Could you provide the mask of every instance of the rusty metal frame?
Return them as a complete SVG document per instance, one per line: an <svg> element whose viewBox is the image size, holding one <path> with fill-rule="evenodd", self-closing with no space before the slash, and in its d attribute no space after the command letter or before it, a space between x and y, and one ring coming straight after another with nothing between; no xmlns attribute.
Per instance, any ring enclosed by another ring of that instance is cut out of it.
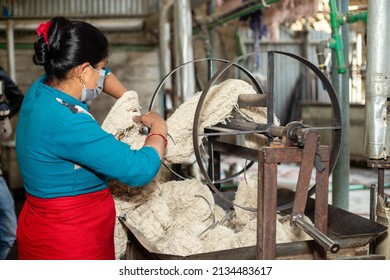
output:
<svg viewBox="0 0 390 280"><path fill-rule="evenodd" d="M263 147L258 154L259 158L258 162L259 166L258 177L258 221L257 244L257 258L262 260L269 259L276 259L276 223L277 201L277 166L281 163L301 163L301 170L312 170L315 162L305 161L304 150L298 147ZM327 234L328 206L329 161L330 155L328 146L310 146L309 149L314 149L314 153L318 155L320 164L324 167L322 171L316 170L316 182L315 219L314 217L315 228L323 234ZM304 189L306 193L304 198L300 197L296 198L294 205L294 209L299 209L298 212L303 211L305 207L307 194L308 189ZM314 259L326 259L326 251L320 246L316 246L314 254ZM298 191L302 192L305 186L303 185L298 187ZM304 180L312 173L307 173L303 175Z"/></svg>

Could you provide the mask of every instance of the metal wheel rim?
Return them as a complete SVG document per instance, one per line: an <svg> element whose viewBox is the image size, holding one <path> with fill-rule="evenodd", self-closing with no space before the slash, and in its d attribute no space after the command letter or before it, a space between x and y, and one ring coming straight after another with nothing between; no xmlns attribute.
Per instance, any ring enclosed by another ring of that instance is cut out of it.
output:
<svg viewBox="0 0 390 280"><path fill-rule="evenodd" d="M199 99L196 109L193 125L193 142L195 154L201 172L208 186L222 199L227 202L242 209L254 212L258 209L254 208L237 205L225 196L217 189L207 173L207 171L201 160L200 156L198 136L199 135L198 130L200 114L204 101L208 93L215 82L227 69L233 65L237 65L237 62L250 56L262 53L268 53L266 54L274 53L290 57L302 63L314 72L321 81L325 87L332 104L333 112L333 123L335 128L334 132L332 150L330 156L330 170L329 175L331 174L337 161L340 149L342 120L341 117L341 111L336 93L331 83L322 71L312 63L303 57L290 53L279 51L268 51L264 52L253 52L236 58L230 61L227 65L216 72L206 85ZM278 210L290 209L293 204L293 201L291 201L278 206ZM315 184L308 190L308 196L314 195L315 190Z"/></svg>

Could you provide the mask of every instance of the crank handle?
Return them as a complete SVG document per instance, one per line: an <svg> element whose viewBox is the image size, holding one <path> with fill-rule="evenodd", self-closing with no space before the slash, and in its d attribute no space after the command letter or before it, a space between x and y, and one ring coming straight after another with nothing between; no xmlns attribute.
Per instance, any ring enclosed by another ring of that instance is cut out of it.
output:
<svg viewBox="0 0 390 280"><path fill-rule="evenodd" d="M298 214L293 217L293 222L298 226L301 228L308 234L323 247L323 248L332 253L337 253L340 248L339 244L338 244L332 240L327 236L316 228L310 223L306 221L303 219L303 215L299 214Z"/></svg>

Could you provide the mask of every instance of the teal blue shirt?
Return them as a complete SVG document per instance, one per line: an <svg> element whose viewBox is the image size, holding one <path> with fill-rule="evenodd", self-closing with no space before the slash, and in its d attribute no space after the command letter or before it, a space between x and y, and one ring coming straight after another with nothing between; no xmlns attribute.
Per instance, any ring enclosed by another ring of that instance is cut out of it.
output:
<svg viewBox="0 0 390 280"><path fill-rule="evenodd" d="M113 135L104 131L88 111L86 104L60 91L45 84L45 76L41 76L31 87L26 94L20 112L16 132L16 149L18 164L26 191L31 195L42 198L50 198L76 195L93 192L106 188L108 180L115 179L134 187L148 184L156 175L160 167L160 159L156 150L150 147L144 147L138 150L132 150L130 146L115 139Z"/></svg>

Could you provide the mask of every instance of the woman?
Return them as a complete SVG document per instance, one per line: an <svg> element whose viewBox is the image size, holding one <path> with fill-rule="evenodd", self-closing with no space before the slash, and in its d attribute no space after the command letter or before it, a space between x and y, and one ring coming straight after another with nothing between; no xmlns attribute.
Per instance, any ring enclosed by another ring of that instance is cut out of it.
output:
<svg viewBox="0 0 390 280"><path fill-rule="evenodd" d="M107 187L108 180L115 179L132 186L141 186L150 182L158 172L166 145L167 126L164 120L156 112L150 112L135 119L151 129L143 148L133 151L128 145L117 140L113 136L104 131L89 113L85 102L94 99L102 90L118 99L127 89L106 69L108 53L108 41L101 31L86 22L68 20L62 17L57 17L39 26L37 32L40 37L35 43L33 62L44 67L46 73L34 83L26 94L20 112L16 134L16 149L19 167L24 182L27 198L19 217L17 235L19 259L114 259L114 226L116 217L113 199Z"/></svg>

